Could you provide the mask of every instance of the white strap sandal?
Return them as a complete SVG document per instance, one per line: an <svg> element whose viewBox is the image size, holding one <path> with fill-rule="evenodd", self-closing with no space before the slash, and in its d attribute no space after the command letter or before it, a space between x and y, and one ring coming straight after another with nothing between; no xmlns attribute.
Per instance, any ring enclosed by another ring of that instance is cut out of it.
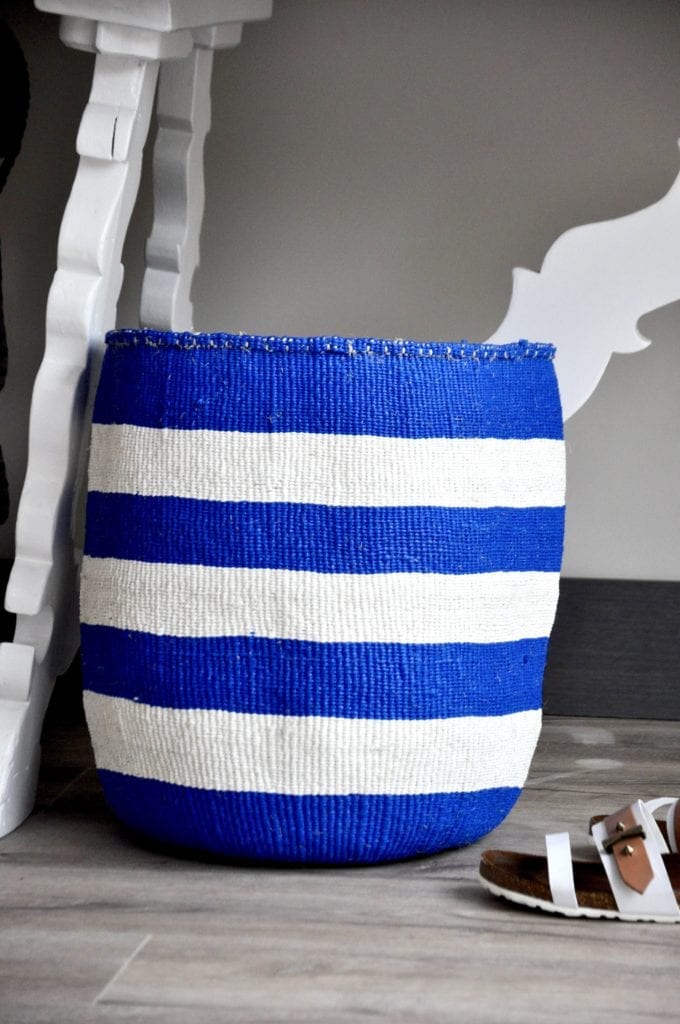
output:
<svg viewBox="0 0 680 1024"><path fill-rule="evenodd" d="M546 857L496 850L485 851L480 862L479 881L493 894L523 905L571 917L601 918L662 923L680 922L680 855L677 851L678 802L674 797L645 802L637 801L607 817L593 819L592 834L598 859L589 861L573 861L569 833L559 833L546 836ZM660 827L653 815L661 809L667 809L665 825Z"/></svg>

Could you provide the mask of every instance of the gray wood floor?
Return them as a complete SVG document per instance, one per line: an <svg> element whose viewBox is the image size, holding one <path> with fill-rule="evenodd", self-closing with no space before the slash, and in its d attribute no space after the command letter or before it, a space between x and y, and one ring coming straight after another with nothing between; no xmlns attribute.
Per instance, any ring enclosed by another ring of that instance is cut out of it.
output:
<svg viewBox="0 0 680 1024"><path fill-rule="evenodd" d="M680 927L567 920L517 908L488 896L474 880L482 846L541 851L544 831L568 828L581 834L591 813L612 811L630 799L678 792L680 786L679 723L597 719L548 718L527 789L509 819L481 844L423 860L362 869L265 869L198 862L139 847L119 830L100 797L84 726L76 719L52 721L46 731L38 810L18 831L0 841L0 1021L4 1024L130 1021L199 1024L265 1022L519 1022L638 1022L678 1020L680 1002Z"/></svg>

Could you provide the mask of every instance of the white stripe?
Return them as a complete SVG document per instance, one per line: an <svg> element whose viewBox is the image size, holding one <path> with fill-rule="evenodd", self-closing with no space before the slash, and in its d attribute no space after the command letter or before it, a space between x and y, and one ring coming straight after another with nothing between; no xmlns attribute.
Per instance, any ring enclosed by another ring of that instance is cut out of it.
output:
<svg viewBox="0 0 680 1024"><path fill-rule="evenodd" d="M251 433L147 428L129 425L93 425L89 478L89 490L226 501L313 503L340 506L377 506L508 507L559 506L564 504L564 442L547 439L414 439L302 433Z"/></svg>
<svg viewBox="0 0 680 1024"><path fill-rule="evenodd" d="M84 702L98 767L124 774L208 790L320 795L327 794L408 794L442 792L471 792L490 787L523 786L540 729L541 711L535 710L502 716L406 721L255 715L212 710L163 708L85 691Z"/></svg>
<svg viewBox="0 0 680 1024"><path fill-rule="evenodd" d="M517 572L458 575L406 573L374 574L327 574L279 569L228 568L197 565L152 563L85 556L81 576L81 618L85 623L163 635L191 637L256 635L262 637L328 642L392 642L401 643L498 642L549 636L558 597L559 573Z"/></svg>

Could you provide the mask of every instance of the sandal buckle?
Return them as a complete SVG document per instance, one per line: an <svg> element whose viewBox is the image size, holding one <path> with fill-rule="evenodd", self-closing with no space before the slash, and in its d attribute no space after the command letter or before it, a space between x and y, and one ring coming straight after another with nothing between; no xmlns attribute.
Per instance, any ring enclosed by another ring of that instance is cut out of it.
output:
<svg viewBox="0 0 680 1024"><path fill-rule="evenodd" d="M626 851L630 850L631 855L634 851L628 845L628 841L632 839L639 838L646 839L646 834L642 825L637 825L621 829L617 826L617 830L602 841L602 847L605 852L609 854L613 853L615 848L619 843L623 842L627 844Z"/></svg>

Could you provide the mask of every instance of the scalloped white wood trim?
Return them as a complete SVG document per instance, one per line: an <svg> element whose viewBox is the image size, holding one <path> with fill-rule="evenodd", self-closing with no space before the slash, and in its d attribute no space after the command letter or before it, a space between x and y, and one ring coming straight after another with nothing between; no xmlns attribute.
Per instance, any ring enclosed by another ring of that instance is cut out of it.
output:
<svg viewBox="0 0 680 1024"><path fill-rule="evenodd" d="M505 319L488 341L500 343L522 337L537 341L549 341L557 346L556 365L565 420L575 413L593 393L613 353L631 353L645 348L648 343L636 327L641 316L680 298L680 275L678 267L678 249L680 241L680 175L666 195L652 206L619 218L572 228L557 239L547 253L539 274L521 267L514 271L512 298Z"/></svg>
<svg viewBox="0 0 680 1024"><path fill-rule="evenodd" d="M146 246L146 265L141 298L140 319L142 326L173 330L193 330L193 312L190 294L194 272L199 262L199 243L204 204L203 150L205 137L210 125L210 87L213 59L212 49L194 49L187 58L162 65L157 106L158 132L154 149L153 166L154 224Z"/></svg>
<svg viewBox="0 0 680 1024"><path fill-rule="evenodd" d="M90 99L83 116L77 144L80 162L60 230L56 274L48 297L45 354L34 385L30 419L28 468L17 515L15 560L6 594L6 608L18 614L14 641L0 648L0 835L14 828L30 809L39 756L40 728L54 680L68 665L77 650L78 634L76 571L70 524L82 440L86 433L85 404L88 373L94 374L105 330L113 324L122 277L121 250L139 185L143 145L146 140L159 64L128 57L97 56Z"/></svg>

